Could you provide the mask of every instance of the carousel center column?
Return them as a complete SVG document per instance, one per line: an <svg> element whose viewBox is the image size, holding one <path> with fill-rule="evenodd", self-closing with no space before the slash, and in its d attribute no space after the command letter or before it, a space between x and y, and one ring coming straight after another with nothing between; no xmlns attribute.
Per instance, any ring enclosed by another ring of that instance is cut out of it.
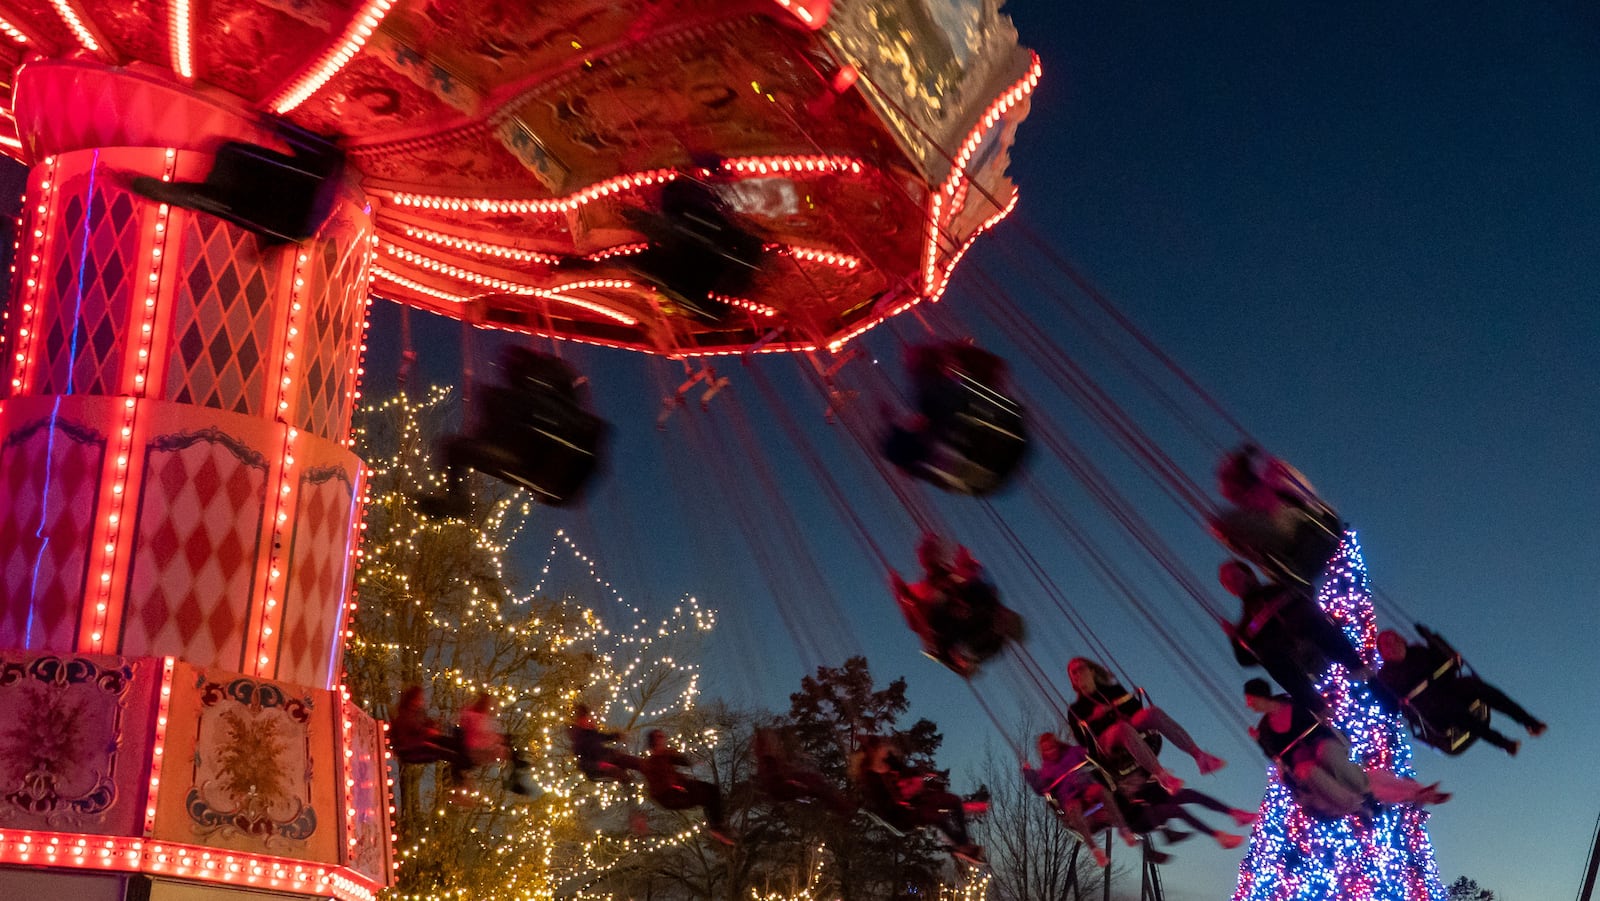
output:
<svg viewBox="0 0 1600 901"><path fill-rule="evenodd" d="M202 182L223 140L287 150L270 126L229 97L196 90L161 72L78 61L40 61L20 69L14 90L17 125L32 162L0 349L0 720L19 727L0 731L0 897L37 889L46 897L185 899L241 891L365 899L390 881L390 840L383 735L337 685L358 538L364 469L350 448L351 416L358 391L374 237L368 207L355 184L342 184L325 223L304 243L278 243L215 216L147 199L131 190L134 178Z"/></svg>

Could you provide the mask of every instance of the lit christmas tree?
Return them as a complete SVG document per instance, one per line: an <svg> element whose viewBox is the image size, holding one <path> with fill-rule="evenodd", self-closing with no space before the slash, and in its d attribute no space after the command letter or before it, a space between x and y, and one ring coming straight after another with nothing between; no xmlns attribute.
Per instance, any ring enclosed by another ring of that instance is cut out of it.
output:
<svg viewBox="0 0 1600 901"><path fill-rule="evenodd" d="M1443 901L1447 898L1425 827L1427 812L1412 806L1386 807L1369 825L1356 816L1322 822L1303 813L1279 778L1274 766L1268 766L1269 784L1232 901ZM1352 681L1340 665L1333 665L1318 683L1334 724L1350 741L1355 759L1368 768L1380 767L1406 777L1414 777L1409 736L1401 716L1384 711L1365 684ZM1376 628L1367 574L1355 533L1349 532L1326 570L1317 602L1344 630L1369 666L1376 662Z"/></svg>
<svg viewBox="0 0 1600 901"><path fill-rule="evenodd" d="M656 725L688 711L697 696L699 675L688 648L713 627L714 616L688 597L665 620L649 620L619 596L564 533L557 531L536 584L524 595L511 590L503 560L536 510L524 494L481 479L473 520L424 520L415 510L414 495L441 488L427 456L431 436L442 431L449 391L437 388L417 402L402 394L364 412L357 445L371 466L364 557L358 579L357 610L347 641L347 680L358 703L382 717L404 686L424 685L434 717L446 725L479 690L493 695L512 745L530 758L538 797L524 798L509 792L500 767L475 775L463 797L451 797L443 765L403 767L396 785L398 884L388 897L408 901L523 901L574 896L631 853L691 839L698 830L634 840L595 828L615 823L639 803L636 789L592 785L575 772L564 729L575 701L586 701L601 718L634 730ZM562 551L583 580L610 597L602 613L569 597L549 598L546 583Z"/></svg>

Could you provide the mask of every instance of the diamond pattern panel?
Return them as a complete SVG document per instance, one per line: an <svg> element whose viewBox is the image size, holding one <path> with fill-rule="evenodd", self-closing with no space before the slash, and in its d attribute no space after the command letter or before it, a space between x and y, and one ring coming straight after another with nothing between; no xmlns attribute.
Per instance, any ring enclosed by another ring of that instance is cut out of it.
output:
<svg viewBox="0 0 1600 901"><path fill-rule="evenodd" d="M249 415L266 415L268 373L264 365L273 329L269 273L263 268L260 245L254 235L209 216L187 216L181 234L178 283L174 290L173 361L168 373L165 398L178 402L211 407Z"/></svg>
<svg viewBox="0 0 1600 901"><path fill-rule="evenodd" d="M326 685L330 652L338 637L334 636L340 606L346 601L342 591L353 489L348 475L338 466L306 471L299 486L288 588L284 606L277 678L312 685Z"/></svg>
<svg viewBox="0 0 1600 901"><path fill-rule="evenodd" d="M105 443L103 435L61 422L41 421L8 437L0 452L0 577L0 648L44 648L64 651L75 647L78 618L82 605L89 548Z"/></svg>
<svg viewBox="0 0 1600 901"><path fill-rule="evenodd" d="M118 394L126 344L118 338L126 327L132 296L138 285L141 216L132 194L115 186L103 171L93 178L87 173L67 179L60 188L64 194L54 247L58 248L45 279L47 317L43 323L45 367L35 393L107 395Z"/></svg>
<svg viewBox="0 0 1600 901"><path fill-rule="evenodd" d="M359 343L365 290L362 274L366 233L360 233L357 240L320 240L307 264L307 332L301 359L299 403L300 427L329 440L341 440L348 417L347 391L352 390L349 359ZM327 230L340 235L348 233L346 227Z"/></svg>
<svg viewBox="0 0 1600 901"><path fill-rule="evenodd" d="M244 634L256 568L260 525L265 499L268 471L266 458L214 430L160 438L149 447L140 502L139 519L121 648L128 655L178 654L193 663L242 670Z"/></svg>

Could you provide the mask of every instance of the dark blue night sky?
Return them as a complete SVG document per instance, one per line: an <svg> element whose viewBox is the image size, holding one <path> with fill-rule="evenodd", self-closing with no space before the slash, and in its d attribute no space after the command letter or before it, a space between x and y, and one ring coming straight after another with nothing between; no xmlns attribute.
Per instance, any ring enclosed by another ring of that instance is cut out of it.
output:
<svg viewBox="0 0 1600 901"><path fill-rule="evenodd" d="M978 302L995 282L1064 353L1095 352L1033 280L1060 280L1028 247L1038 238L1071 260L1270 448L1300 466L1361 532L1374 582L1400 606L1449 636L1483 673L1552 724L1514 760L1485 747L1451 760L1418 748L1417 769L1457 793L1430 821L1445 881L1466 873L1507 901L1571 897L1578 885L1600 801L1600 773L1592 761L1599 696L1600 481L1600 12L1581 3L1064 3L1012 2L1022 40L1043 56L1045 75L1012 157L1023 205L970 258L938 319L993 334ZM659 611L687 592L722 612L722 626L705 654L707 695L778 707L813 660L782 629L776 608L795 609L802 583L757 574L726 499L802 527L808 539L796 551L826 572L815 610L843 609L853 628L828 637L832 652L866 651L879 677L909 676L918 713L940 721L957 777L1004 743L958 679L922 658L891 607L878 566L781 441L754 372L730 361L731 395L654 430L659 397L682 373L666 362L588 348L567 350L592 376L619 443L606 481L584 512L538 514L575 531L631 601ZM995 507L1045 560L1122 665L1231 766L1193 784L1246 807L1259 802L1264 766L1239 729L1244 713L1216 714L1138 621L1082 574L1032 506L1013 496ZM955 531L989 561L1008 596L1035 624L1031 654L1060 678L1067 656L1082 651L970 503L944 505ZM702 487L722 473L707 441L731 441L733 410L749 418L785 487L780 498L749 484L728 485L725 500ZM839 431L821 423L821 402L788 361L760 365L850 485L873 475ZM1226 898L1240 855L1188 843L1163 878L1173 901ZM1146 600L1193 637L1192 652L1229 687L1245 678L1186 600L1157 579ZM909 524L864 481L857 495L883 546L904 570L914 565ZM418 320L423 379L459 380L459 326ZM1185 518L1153 507L1150 517L1209 587L1219 551ZM368 396L390 391L397 341L396 312L378 306ZM1197 478L1209 472L1209 447L1153 425ZM980 688L1006 710L1043 705L998 673ZM1086 431L1076 411L1042 391L1037 414ZM1062 477L1054 460L1035 459L1035 476L1049 483ZM886 333L869 342L891 363L896 346ZM530 561L546 550L538 536L527 543ZM479 336L479 352L504 338Z"/></svg>

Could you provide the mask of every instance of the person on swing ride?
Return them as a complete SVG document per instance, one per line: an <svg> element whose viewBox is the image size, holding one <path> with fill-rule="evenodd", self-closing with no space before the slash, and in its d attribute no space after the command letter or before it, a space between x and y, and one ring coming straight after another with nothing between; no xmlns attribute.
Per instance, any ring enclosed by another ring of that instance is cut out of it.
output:
<svg viewBox="0 0 1600 901"><path fill-rule="evenodd" d="M459 747L427 712L423 686L414 684L406 687L400 695L389 728L390 746L397 760L402 764L412 765L451 761L459 756Z"/></svg>
<svg viewBox="0 0 1600 901"><path fill-rule="evenodd" d="M1249 564L1235 558L1220 565L1218 577L1223 587L1242 602L1239 620L1225 627L1231 640L1236 658L1242 666L1260 665L1299 703L1313 710L1321 708L1323 701L1313 682L1333 663L1342 664L1355 678L1366 678L1369 671L1342 630L1328 618L1303 587L1261 581Z"/></svg>
<svg viewBox="0 0 1600 901"><path fill-rule="evenodd" d="M1211 530L1230 551L1249 560L1281 582L1311 586L1339 547L1344 528L1336 513L1320 499L1305 478L1291 466L1248 443L1224 457L1217 470L1219 492L1233 506L1211 519Z"/></svg>
<svg viewBox="0 0 1600 901"><path fill-rule="evenodd" d="M624 738L624 733L606 731L599 728L590 709L586 704L579 703L574 706L572 719L568 726L569 741L581 773L591 782L614 781L627 784L630 780L628 771L640 771L643 765L641 759L612 746Z"/></svg>
<svg viewBox="0 0 1600 901"><path fill-rule="evenodd" d="M471 804L472 793L467 789L466 779L474 772L497 763L510 763L505 775L506 786L515 794L532 795L537 791L528 777L531 763L523 753L515 749L495 716L493 696L480 690L458 716L454 740L459 751L450 761L453 789L452 800L459 804Z"/></svg>
<svg viewBox="0 0 1600 901"><path fill-rule="evenodd" d="M908 585L897 571L890 570L891 587L906 622L921 640L926 654L964 678L972 675L980 664L999 653L1007 641L1020 640L1023 631L1020 616L999 602L997 591L985 577L982 567L963 546L957 548L953 559L947 556L945 545L937 535L930 533L923 535L916 552L925 574L922 580Z"/></svg>
<svg viewBox="0 0 1600 901"><path fill-rule="evenodd" d="M823 775L813 768L796 761L795 756L786 745L781 732L775 728L757 728L754 734L753 745L756 767L756 784L769 798L781 803L809 800L816 800L838 815L848 817L856 811L858 804L854 799L838 789Z"/></svg>
<svg viewBox="0 0 1600 901"><path fill-rule="evenodd" d="M1451 796L1438 790L1438 783L1424 785L1378 766L1366 768L1351 760L1348 741L1310 710L1294 702L1288 695L1275 694L1266 679L1249 679L1244 688L1247 707L1263 716L1249 732L1268 759L1278 767L1280 778L1303 809L1320 819L1335 819L1354 814L1376 815L1380 804L1439 804L1448 801Z"/></svg>
<svg viewBox="0 0 1600 901"><path fill-rule="evenodd" d="M863 735L848 764L851 778L861 796L861 808L892 830L903 833L917 828L930 827L939 831L949 843L953 857L980 866L984 861L983 849L971 841L966 825L966 816L969 806L975 814L987 809L987 802L981 797L965 801L945 788L940 773L910 764L901 754L892 738Z"/></svg>
<svg viewBox="0 0 1600 901"><path fill-rule="evenodd" d="M1210 836L1221 848L1231 850L1243 842L1242 836L1212 827L1187 810L1190 805L1196 805L1229 816L1237 824L1243 826L1253 823L1257 816L1252 812L1230 806L1212 796L1186 786L1176 792L1169 792L1153 780L1147 780L1131 795L1120 795L1129 823L1135 832L1142 835L1160 830L1171 840L1187 837L1188 833L1178 832L1165 825L1172 819L1182 820L1197 832Z"/></svg>
<svg viewBox="0 0 1600 901"><path fill-rule="evenodd" d="M1425 741L1443 732L1458 731L1485 741L1515 757L1521 744L1491 727L1486 712L1476 713L1475 708L1485 707L1508 715L1535 738L1545 733L1547 726L1498 688L1471 674L1464 673L1460 655L1439 635L1418 622L1416 627L1424 642L1410 644L1395 630L1384 630L1377 636L1377 646L1383 661L1376 678L1396 700L1403 715L1420 729Z"/></svg>
<svg viewBox="0 0 1600 901"><path fill-rule="evenodd" d="M1052 801L1058 817L1090 849L1097 866L1108 867L1109 857L1095 839L1096 830L1091 824L1087 813L1094 810L1130 847L1138 845L1138 838L1128 825L1116 795L1099 778L1083 747L1068 743L1051 732L1039 734L1037 741L1041 762L1037 770L1024 761L1022 768L1024 779L1034 791Z"/></svg>
<svg viewBox="0 0 1600 901"><path fill-rule="evenodd" d="M1138 692L1125 689L1100 663L1076 656L1067 665L1068 678L1077 695L1068 710L1069 723L1077 741L1103 766L1117 753L1125 754L1169 792L1174 794L1183 788L1183 782L1160 764L1144 733L1152 732L1169 740L1194 759L1202 776L1221 769L1226 761L1200 749L1185 729L1158 707L1146 707Z"/></svg>
<svg viewBox="0 0 1600 901"><path fill-rule="evenodd" d="M648 753L643 760L641 768L649 798L663 809L677 811L700 807L704 812L707 834L716 840L730 846L734 843L727 831L723 816L722 798L717 788L710 783L695 779L679 770L694 765L690 758L669 746L665 734L659 729L647 733Z"/></svg>

